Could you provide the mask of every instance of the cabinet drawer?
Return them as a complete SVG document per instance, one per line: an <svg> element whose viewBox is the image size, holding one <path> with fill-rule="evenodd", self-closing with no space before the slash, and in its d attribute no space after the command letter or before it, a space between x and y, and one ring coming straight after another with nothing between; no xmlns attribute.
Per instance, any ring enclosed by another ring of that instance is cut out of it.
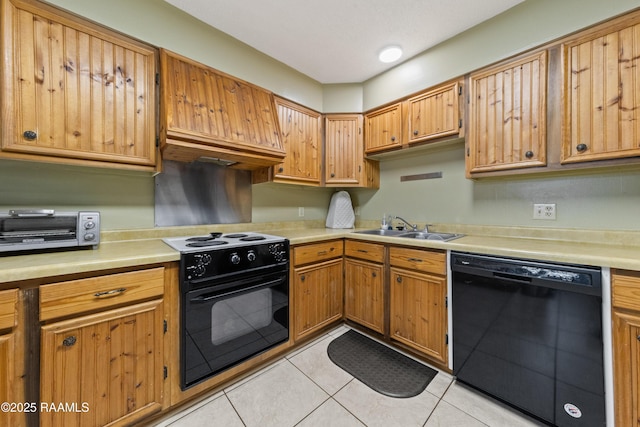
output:
<svg viewBox="0 0 640 427"><path fill-rule="evenodd" d="M363 259L373 262L384 263L384 246L382 245L354 240L345 240L345 255L351 257Z"/></svg>
<svg viewBox="0 0 640 427"><path fill-rule="evenodd" d="M127 303L143 300L162 295L164 288L164 266L151 269L101 276L40 286L40 319L44 321L64 316L73 315L99 309L104 309Z"/></svg>
<svg viewBox="0 0 640 427"><path fill-rule="evenodd" d="M18 298L18 289L10 289L12 290L0 291L0 330L5 329L13 328L17 324L16 315L17 311L16 309Z"/></svg>
<svg viewBox="0 0 640 427"><path fill-rule="evenodd" d="M335 240L337 241L332 241L293 247L293 253L294 265L299 265L326 260L333 258L343 256L343 240Z"/></svg>
<svg viewBox="0 0 640 427"><path fill-rule="evenodd" d="M640 310L640 272L619 270L614 270L612 276L612 305L616 307L631 309L636 311Z"/></svg>
<svg viewBox="0 0 640 427"><path fill-rule="evenodd" d="M427 272L442 275L446 275L446 256L445 252L433 250L421 250L396 247L390 247L390 264L393 266L402 267L419 271Z"/></svg>

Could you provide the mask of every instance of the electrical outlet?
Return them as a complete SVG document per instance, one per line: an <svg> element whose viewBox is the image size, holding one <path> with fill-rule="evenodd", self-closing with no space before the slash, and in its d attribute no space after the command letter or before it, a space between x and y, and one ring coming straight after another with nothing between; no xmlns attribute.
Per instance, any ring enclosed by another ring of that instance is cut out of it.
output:
<svg viewBox="0 0 640 427"><path fill-rule="evenodd" d="M556 220L556 204L534 204L533 219L548 220Z"/></svg>
<svg viewBox="0 0 640 427"><path fill-rule="evenodd" d="M356 216L360 216L360 208L361 207L357 206L355 207L354 208L354 215Z"/></svg>
<svg viewBox="0 0 640 427"><path fill-rule="evenodd" d="M299 207L298 210L298 216L300 217L304 217L305 213L304 211L304 207Z"/></svg>

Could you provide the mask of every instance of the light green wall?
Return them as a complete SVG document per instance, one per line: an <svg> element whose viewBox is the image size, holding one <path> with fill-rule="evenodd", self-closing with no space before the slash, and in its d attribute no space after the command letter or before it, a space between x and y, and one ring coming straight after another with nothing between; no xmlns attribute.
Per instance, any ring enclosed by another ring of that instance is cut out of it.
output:
<svg viewBox="0 0 640 427"><path fill-rule="evenodd" d="M326 112L363 111L428 87L637 6L636 0L529 0L500 16L430 50L363 84L322 85L189 16L160 0L51 0L54 4L160 47L167 48L259 85L316 110ZM354 201L361 207L363 219L376 219L393 205L393 212L416 222L467 222L471 223L627 229L635 228L640 208L638 172L614 172L583 175L472 181L464 179L463 147L459 144L428 153L381 161L381 190L350 190ZM103 212L104 229L153 227L153 177L148 173L111 171L91 168L4 161L0 165L0 210L17 207L52 207L60 209L97 209ZM258 222L325 218L332 190L289 185L262 184L253 186L253 221ZM529 220L533 202L558 203L558 221L545 223ZM438 170L444 171L444 179L400 183L399 176ZM305 207L305 218L298 217L298 207Z"/></svg>
<svg viewBox="0 0 640 427"><path fill-rule="evenodd" d="M352 192L352 201L361 208L361 218L378 220L384 213L401 216L422 227L425 223L454 223L538 227L604 229L638 229L638 219L640 215L640 170L585 173L551 176L472 180L464 178L464 142L457 143L421 153L413 153L382 161L381 166L380 187L379 191L361 190ZM534 203L556 203L557 221L532 220ZM402 176L419 174L442 171L443 178L400 182Z"/></svg>

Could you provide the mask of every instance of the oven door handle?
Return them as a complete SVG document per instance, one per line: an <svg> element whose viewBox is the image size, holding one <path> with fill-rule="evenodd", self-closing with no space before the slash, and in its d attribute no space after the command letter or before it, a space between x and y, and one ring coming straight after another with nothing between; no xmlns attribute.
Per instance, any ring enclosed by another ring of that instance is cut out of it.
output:
<svg viewBox="0 0 640 427"><path fill-rule="evenodd" d="M241 293L258 289L271 287L280 283L286 279L284 276L277 279L256 285L229 292L221 293L211 293L203 295L190 299L190 302L196 304L205 303L212 300L229 296L234 294Z"/></svg>

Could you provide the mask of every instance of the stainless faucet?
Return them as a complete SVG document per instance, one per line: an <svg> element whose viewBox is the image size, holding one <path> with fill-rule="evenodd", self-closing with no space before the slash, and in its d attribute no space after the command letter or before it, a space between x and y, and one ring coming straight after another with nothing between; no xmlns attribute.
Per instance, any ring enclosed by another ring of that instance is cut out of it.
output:
<svg viewBox="0 0 640 427"><path fill-rule="evenodd" d="M409 222L402 218L398 216L395 216L395 219L397 219L401 221L409 227L410 227L412 231L417 231L418 227L417 224L410 224Z"/></svg>

